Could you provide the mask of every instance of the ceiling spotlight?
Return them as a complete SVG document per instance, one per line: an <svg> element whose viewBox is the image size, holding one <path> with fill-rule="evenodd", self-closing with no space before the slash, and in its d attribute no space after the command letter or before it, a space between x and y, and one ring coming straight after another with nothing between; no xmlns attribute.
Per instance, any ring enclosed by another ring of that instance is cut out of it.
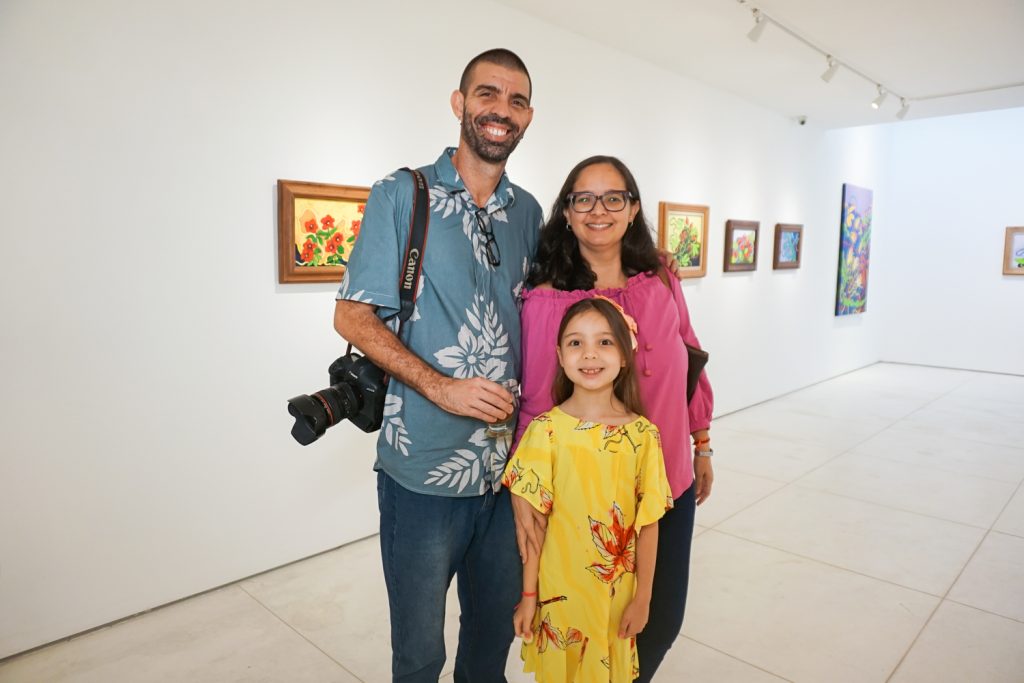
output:
<svg viewBox="0 0 1024 683"><path fill-rule="evenodd" d="M827 58L828 69L821 75L821 79L827 83L830 82L837 71L839 66L839 62L829 55Z"/></svg>
<svg viewBox="0 0 1024 683"><path fill-rule="evenodd" d="M753 13L755 21L755 25L749 32L747 36L751 41L756 42L758 41L768 22L758 9L754 9Z"/></svg>
<svg viewBox="0 0 1024 683"><path fill-rule="evenodd" d="M897 113L896 117L901 120L905 118L909 110L909 104L905 98L900 98L901 107Z"/></svg>
<svg viewBox="0 0 1024 683"><path fill-rule="evenodd" d="M879 109L887 97L887 93L880 84L877 87L878 96L872 101L871 106L874 109Z"/></svg>

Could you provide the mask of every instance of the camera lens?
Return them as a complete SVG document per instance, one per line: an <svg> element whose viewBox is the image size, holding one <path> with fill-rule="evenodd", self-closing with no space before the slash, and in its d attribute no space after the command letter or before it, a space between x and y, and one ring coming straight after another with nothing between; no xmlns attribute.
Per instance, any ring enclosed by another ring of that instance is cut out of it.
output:
<svg viewBox="0 0 1024 683"><path fill-rule="evenodd" d="M361 400L348 384L337 384L310 395L300 395L288 400L288 411L296 419L290 433L300 445L308 445L323 435L327 428L344 419L349 418L361 409Z"/></svg>

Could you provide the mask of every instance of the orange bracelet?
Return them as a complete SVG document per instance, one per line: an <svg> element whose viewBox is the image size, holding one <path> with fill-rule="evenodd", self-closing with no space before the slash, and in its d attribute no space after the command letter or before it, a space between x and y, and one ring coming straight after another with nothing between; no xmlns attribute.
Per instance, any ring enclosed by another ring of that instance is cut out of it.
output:
<svg viewBox="0 0 1024 683"><path fill-rule="evenodd" d="M522 592L521 595L523 597L535 597L539 594L536 592Z"/></svg>
<svg viewBox="0 0 1024 683"><path fill-rule="evenodd" d="M695 439L693 443L694 446L700 446L705 444L710 443L710 438L706 438L699 440Z"/></svg>

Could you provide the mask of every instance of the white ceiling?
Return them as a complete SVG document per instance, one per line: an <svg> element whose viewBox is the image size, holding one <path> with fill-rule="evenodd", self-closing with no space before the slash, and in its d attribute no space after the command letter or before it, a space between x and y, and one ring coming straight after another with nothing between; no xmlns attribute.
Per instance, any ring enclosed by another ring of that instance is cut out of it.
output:
<svg viewBox="0 0 1024 683"><path fill-rule="evenodd" d="M699 80L790 117L807 116L808 124L828 128L898 121L899 94L911 104L905 120L1024 106L1024 0L640 0L495 0L503 4L676 73ZM755 7L846 65L870 77L871 82L842 67L829 84L819 78L827 67L825 56L770 23L756 43L746 37L754 22L751 10ZM876 82L893 92L877 111L868 106L876 94ZM1014 87L971 94L949 95L1010 85Z"/></svg>

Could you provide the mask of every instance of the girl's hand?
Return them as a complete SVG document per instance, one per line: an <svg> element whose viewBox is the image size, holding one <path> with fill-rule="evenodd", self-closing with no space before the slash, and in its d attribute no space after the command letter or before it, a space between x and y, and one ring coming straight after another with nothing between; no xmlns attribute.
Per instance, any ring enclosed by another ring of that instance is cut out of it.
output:
<svg viewBox="0 0 1024 683"><path fill-rule="evenodd" d="M649 614L649 600L639 599L635 597L624 610L620 623L618 635L620 639L627 639L632 637L641 632L648 622Z"/></svg>
<svg viewBox="0 0 1024 683"><path fill-rule="evenodd" d="M513 621L514 629L516 636L522 638L524 642L528 643L533 640L533 632L532 627L537 606L537 596L523 597L515 610Z"/></svg>

